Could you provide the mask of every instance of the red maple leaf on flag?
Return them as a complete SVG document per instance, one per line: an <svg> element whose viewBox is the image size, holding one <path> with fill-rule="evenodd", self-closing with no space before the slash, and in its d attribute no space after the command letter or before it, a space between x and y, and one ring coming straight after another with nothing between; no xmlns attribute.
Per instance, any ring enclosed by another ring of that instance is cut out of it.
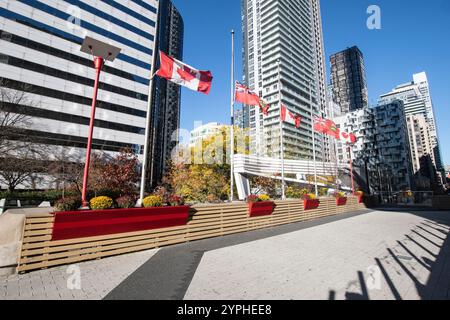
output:
<svg viewBox="0 0 450 320"><path fill-rule="evenodd" d="M189 68L185 66L181 67L183 68L179 68L178 67L177 72L183 80L189 82L195 78L196 78L196 74Z"/></svg>

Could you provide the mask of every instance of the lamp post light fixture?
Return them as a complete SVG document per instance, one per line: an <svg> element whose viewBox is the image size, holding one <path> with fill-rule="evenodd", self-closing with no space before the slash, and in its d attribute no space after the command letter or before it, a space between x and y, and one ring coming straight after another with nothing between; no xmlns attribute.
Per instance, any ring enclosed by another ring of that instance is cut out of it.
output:
<svg viewBox="0 0 450 320"><path fill-rule="evenodd" d="M89 172L90 160L92 144L93 132L97 99L100 75L102 69L104 65L105 61L114 61L122 49L94 39L90 37L86 36L81 47L80 51L92 55L96 73L92 103L90 121L87 145L86 156L83 179L82 198L82 207L88 207L87 192Z"/></svg>

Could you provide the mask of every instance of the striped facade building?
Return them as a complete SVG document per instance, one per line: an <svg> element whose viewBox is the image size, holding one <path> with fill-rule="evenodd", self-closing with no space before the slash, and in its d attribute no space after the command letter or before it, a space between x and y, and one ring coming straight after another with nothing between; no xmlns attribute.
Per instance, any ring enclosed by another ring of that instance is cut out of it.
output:
<svg viewBox="0 0 450 320"><path fill-rule="evenodd" d="M270 105L269 114L266 118L257 106L249 109L250 144L252 154L261 156L280 157L280 146L279 103L280 99L287 108L302 116L302 122L300 130L289 124L283 124L281 131L283 135L285 157L292 159L313 159L313 149L312 118L316 115L323 117L331 116L328 110L324 51L320 5L319 0L242 0L242 23L244 51L243 57L244 73L244 82ZM329 139L315 134L317 159L329 161L332 153ZM277 76L280 72L280 84Z"/></svg>
<svg viewBox="0 0 450 320"><path fill-rule="evenodd" d="M169 0L9 0L0 2L0 77L2 90L25 91L28 103L24 105L10 105L16 112L25 114L30 117L30 123L21 130L23 136L33 136L36 142L54 147L55 152L67 152L83 161L86 149L95 74L92 56L81 52L80 47L86 36L111 44L122 50L114 62L106 62L100 80L96 118L93 139L93 150L100 150L113 154L125 147L133 150L142 161L151 66L159 44L164 45L166 51L180 58L182 53L183 22L175 8L170 12L179 18L171 19L166 16L168 8L172 8ZM152 123L161 123L161 118L170 113L172 117L163 118L176 128L179 122L180 92L161 82L157 82L158 89L152 100ZM173 22L179 35L177 44L167 43ZM152 138L150 143L158 143L163 147L165 136ZM165 16L160 12L160 23L157 25L159 6L164 7ZM149 162L154 163L153 158L159 158L152 154ZM168 151L162 148L156 152L164 153ZM19 134L15 139L22 139Z"/></svg>

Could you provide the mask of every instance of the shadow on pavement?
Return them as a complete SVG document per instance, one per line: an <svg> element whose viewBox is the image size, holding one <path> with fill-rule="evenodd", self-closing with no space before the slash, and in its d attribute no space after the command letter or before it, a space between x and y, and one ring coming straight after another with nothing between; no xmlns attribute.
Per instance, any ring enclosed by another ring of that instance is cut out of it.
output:
<svg viewBox="0 0 450 320"><path fill-rule="evenodd" d="M345 219L372 212L372 210L363 210L361 211L338 215L312 220L289 224L271 228L202 240L162 248L151 258L120 284L109 293L104 299L109 300L132 300L136 299L145 300L176 300L183 299L205 252L222 248L241 244L296 231L336 221Z"/></svg>
<svg viewBox="0 0 450 320"><path fill-rule="evenodd" d="M387 248L388 259L374 258L375 262L389 288L393 298L396 300L400 300L404 299L401 295L385 266L393 261L413 283L421 300L446 300L450 299L450 212L436 211L404 210L400 210L396 209L383 209L378 211L397 211L406 212L424 218L425 221L412 228L410 234L405 235L404 239L398 240L396 248L401 248L407 255L400 255L395 253L393 248ZM363 299L370 299L370 294L367 290L366 281L362 272L357 272L361 290L362 293L346 292L344 297L348 300ZM414 261L430 272L425 284L421 283L414 273L415 269L412 265L403 261ZM330 290L328 299L333 300L336 298L336 290ZM434 253L421 242L425 242L434 247L438 254ZM432 256L433 260L423 256L419 258L417 251L421 251L426 255ZM436 243L441 240L442 244Z"/></svg>

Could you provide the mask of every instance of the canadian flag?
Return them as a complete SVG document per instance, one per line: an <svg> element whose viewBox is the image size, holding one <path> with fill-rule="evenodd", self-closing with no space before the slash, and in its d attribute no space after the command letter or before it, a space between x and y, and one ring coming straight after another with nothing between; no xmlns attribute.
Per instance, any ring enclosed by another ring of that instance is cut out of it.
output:
<svg viewBox="0 0 450 320"><path fill-rule="evenodd" d="M235 101L238 102L245 104L245 105L256 106L260 105L260 99L258 95L250 90L249 88L243 85L238 82L236 82L235 89Z"/></svg>
<svg viewBox="0 0 450 320"><path fill-rule="evenodd" d="M296 126L298 128L300 128L301 122L301 116L293 113L289 110L283 105L281 105L281 120L285 122L289 123Z"/></svg>
<svg viewBox="0 0 450 320"><path fill-rule="evenodd" d="M344 131L340 131L340 140L347 143L351 144L355 144L357 140L356 136L354 134L345 132Z"/></svg>
<svg viewBox="0 0 450 320"><path fill-rule="evenodd" d="M314 131L322 133L325 133L326 131L326 123L324 119L320 117L315 116L314 119Z"/></svg>
<svg viewBox="0 0 450 320"><path fill-rule="evenodd" d="M160 51L160 68L155 74L159 76L177 84L184 86L192 90L204 93L205 94L209 94L211 87L213 77L210 71L200 71L193 68L171 57Z"/></svg>

